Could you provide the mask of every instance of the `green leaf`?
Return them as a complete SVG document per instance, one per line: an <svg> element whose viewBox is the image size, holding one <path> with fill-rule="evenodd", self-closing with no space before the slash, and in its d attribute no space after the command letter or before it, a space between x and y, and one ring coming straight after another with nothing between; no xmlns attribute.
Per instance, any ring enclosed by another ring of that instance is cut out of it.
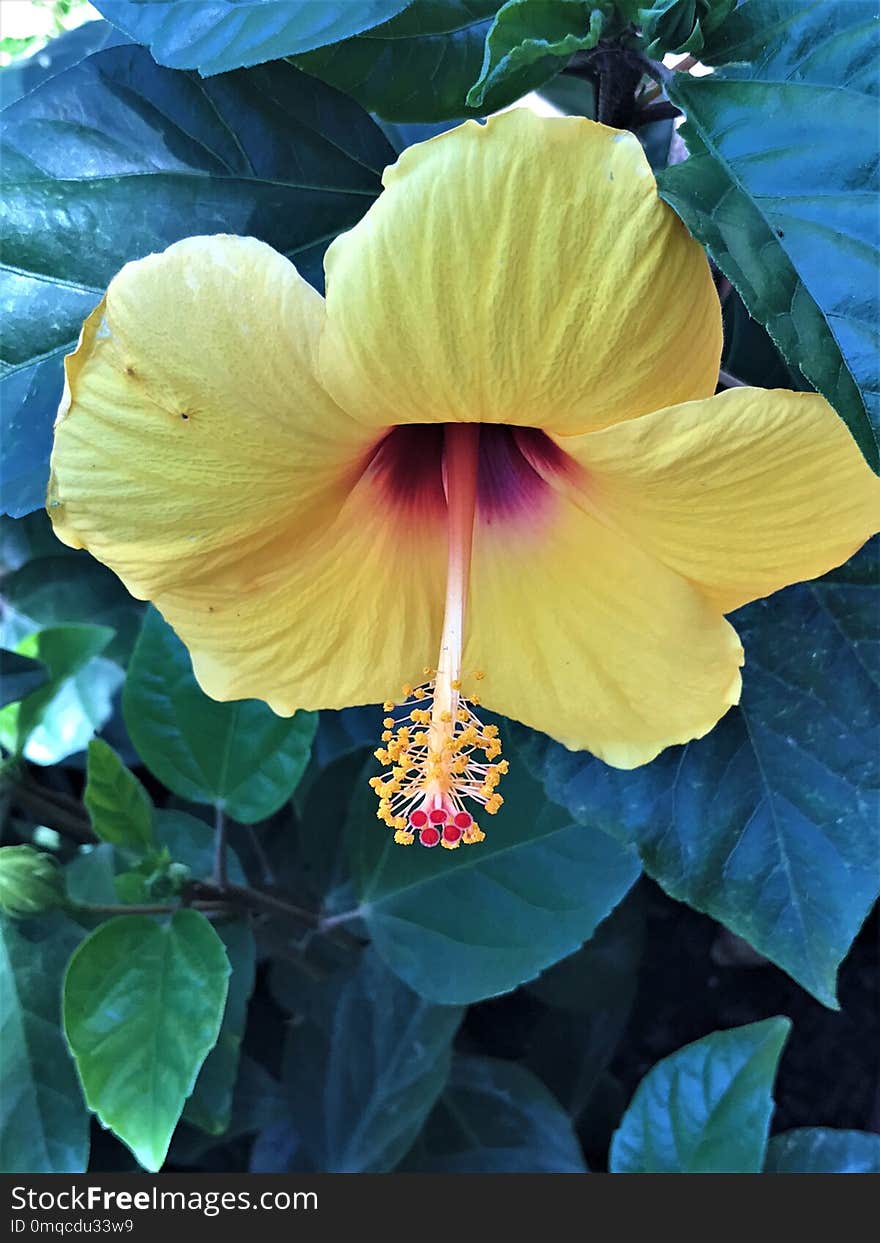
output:
<svg viewBox="0 0 880 1243"><path fill-rule="evenodd" d="M326 0L150 0L98 0L96 6L104 16L139 42L148 45L156 62L177 69L196 69L207 76L286 57L355 35L383 22L405 7L407 0Z"/></svg>
<svg viewBox="0 0 880 1243"><path fill-rule="evenodd" d="M7 604L19 614L18 625L26 624L26 633L47 626L61 624L102 624L112 627L116 633L106 649L106 656L124 665L129 657L140 626L143 604L132 598L116 575L85 552L70 552L59 555L35 557L3 579L3 593Z"/></svg>
<svg viewBox="0 0 880 1243"><path fill-rule="evenodd" d="M14 330L4 334L2 385L3 496L6 512L18 516L44 504L53 421L62 392L62 356L75 347L82 322L101 298L104 288L125 262L162 249L185 236L223 232L256 236L292 259L312 284L321 285L321 258L328 242L358 221L380 190L380 172L395 156L376 124L353 102L283 62L207 80L158 67L143 48L128 46L103 50L45 82L0 113L4 209L0 294Z"/></svg>
<svg viewBox="0 0 880 1243"><path fill-rule="evenodd" d="M131 660L123 694L123 714L132 742L144 762L161 781L182 798L201 803L222 802L231 818L246 824L265 819L283 805L295 789L307 765L317 720L316 713L300 712L288 719L277 717L264 703L250 700L221 704L207 697L194 678L187 650L158 612L149 609Z"/></svg>
<svg viewBox="0 0 880 1243"><path fill-rule="evenodd" d="M455 1057L448 1085L428 1120L421 1136L401 1167L406 1172L435 1173L587 1173L586 1166L570 1120L554 1098L533 1074L515 1063L483 1057Z"/></svg>
<svg viewBox="0 0 880 1243"><path fill-rule="evenodd" d="M853 1130L836 1130L828 1128L798 1128L774 1136L769 1142L764 1172L777 1174L880 1174L880 1135Z"/></svg>
<svg viewBox="0 0 880 1243"><path fill-rule="evenodd" d="M684 1047L657 1064L642 1080L612 1141L609 1163L611 1173L759 1173L763 1167L773 1103L772 1088L780 1055L792 1025L788 1019L777 1017L760 1022L715 1033Z"/></svg>
<svg viewBox="0 0 880 1243"><path fill-rule="evenodd" d="M880 470L880 343L876 269L880 235L880 213L876 212L876 66L880 33L872 0L849 0L845 5L818 0L745 0L709 43L706 54L712 63L738 62L735 66L700 78L678 73L667 91L688 118L681 130L691 158L666 170L659 179L661 196L675 209L741 295L751 315L765 326L782 353L831 403L846 422L871 466Z"/></svg>
<svg viewBox="0 0 880 1243"><path fill-rule="evenodd" d="M114 632L105 626L70 625L44 629L26 637L17 646L19 654L40 661L49 671L49 682L30 693L19 703L9 705L0 712L0 741L9 751L14 751L39 764L55 763L84 748L92 734L107 721L111 712L111 695L123 678L121 672L108 662L96 659L112 639Z"/></svg>
<svg viewBox="0 0 880 1243"><path fill-rule="evenodd" d="M152 802L142 784L125 766L115 751L104 740L94 739L88 745L87 782L83 798L95 834L104 841L142 856L155 847L152 819L153 815Z"/></svg>
<svg viewBox="0 0 880 1243"><path fill-rule="evenodd" d="M39 661L4 648L0 652L0 707L19 702L44 684L50 679L47 667Z"/></svg>
<svg viewBox="0 0 880 1243"><path fill-rule="evenodd" d="M374 797L363 777L355 792L349 814L349 831L362 914L377 950L400 977L425 997L444 1004L464 1004L511 990L580 946L626 893L640 872L634 852L612 841L606 834L577 825L568 811L547 802L539 784L513 763L504 784L505 805L496 817L485 817L486 841L452 851L397 846L376 821Z"/></svg>
<svg viewBox="0 0 880 1243"><path fill-rule="evenodd" d="M187 867L192 877L196 879L208 879L212 873L214 854L214 832L212 827L197 817L176 809L156 810L154 817L155 834L160 845L167 848L173 860ZM243 885L248 882L234 849L227 847L227 866L230 883Z"/></svg>
<svg viewBox="0 0 880 1243"><path fill-rule="evenodd" d="M114 884L116 862L114 848L105 842L95 847L90 846L82 847L78 853L65 867L65 877L68 896L74 904L103 905L115 904L118 900ZM81 914L73 910L72 915L79 919Z"/></svg>
<svg viewBox="0 0 880 1243"><path fill-rule="evenodd" d="M672 896L718 919L785 970L826 1005L834 1007L836 970L877 897L880 881L875 863L880 852L880 766L875 736L880 716L878 653L880 649L876 546L868 546L844 567L815 582L798 585L745 608L732 616L746 651L742 706L731 710L705 739L668 751L644 768L623 774L586 755L572 753L538 735L518 734L525 763L544 781L547 794L584 825L596 826L637 847L646 871Z"/></svg>
<svg viewBox="0 0 880 1243"><path fill-rule="evenodd" d="M508 78L518 81L525 69L538 63L544 67L544 77L549 78L576 52L593 48L597 45L606 24L606 12L591 0L509 0L500 9L487 35L482 66L478 78L468 92L467 101L471 107L481 107L489 91L496 91Z"/></svg>
<svg viewBox="0 0 880 1243"><path fill-rule="evenodd" d="M736 5L737 0L649 0L637 7L635 19L646 42L645 55L657 59L668 53L682 54L702 52L706 38L724 22Z"/></svg>
<svg viewBox="0 0 880 1243"><path fill-rule="evenodd" d="M198 1076L194 1090L184 1109L184 1120L215 1136L223 1135L229 1128L238 1073L240 1051L247 1014L248 1003L254 986L256 963L256 946L250 925L245 919L218 924L215 930L223 944L231 967L226 1005L217 1043L208 1055Z"/></svg>
<svg viewBox="0 0 880 1243"><path fill-rule="evenodd" d="M84 59L85 57L103 49L128 43L130 38L106 21L89 21L52 39L38 54L14 61L0 71L0 103L4 107L26 94L44 81Z"/></svg>
<svg viewBox="0 0 880 1243"><path fill-rule="evenodd" d="M477 116L505 107L555 74L560 63L551 57L522 67L518 73L507 76L488 92L484 105L473 109L466 104L466 95L480 72L486 38L502 0L413 0L400 15L367 33L295 58L299 67L354 97L363 106L388 121L429 122Z"/></svg>
<svg viewBox="0 0 880 1243"><path fill-rule="evenodd" d="M226 999L229 965L222 942L203 914L181 909L164 925L144 916L119 916L102 925L83 942L71 960L64 983L63 1013L67 1039L75 1059L88 1106L131 1150L143 1168L154 1172L162 1166L173 1131L206 1056L217 1040Z"/></svg>
<svg viewBox="0 0 880 1243"><path fill-rule="evenodd" d="M336 1173L385 1172L393 1168L410 1147L446 1082L450 1061L450 1046L463 1012L457 1007L434 1006L418 996L389 972L372 949L365 950L355 973L326 982L315 996L305 1020L291 1028L285 1051L285 1085L301 1142L320 1171Z"/></svg>
<svg viewBox="0 0 880 1243"><path fill-rule="evenodd" d="M0 1092L0 1167L7 1173L82 1173L88 1165L89 1124L75 1072L64 1042L60 1025L60 992L64 969L83 932L63 916L56 914L20 925L0 916L0 1046L3 1052Z"/></svg>

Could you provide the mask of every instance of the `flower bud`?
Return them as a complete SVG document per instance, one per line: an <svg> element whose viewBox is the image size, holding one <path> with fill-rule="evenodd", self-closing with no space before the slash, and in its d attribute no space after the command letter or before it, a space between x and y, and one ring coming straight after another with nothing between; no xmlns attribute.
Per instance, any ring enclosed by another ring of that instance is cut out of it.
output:
<svg viewBox="0 0 880 1243"><path fill-rule="evenodd" d="M63 877L57 862L48 854L27 845L0 847L0 912L14 918L24 918L53 909L63 904L66 897Z"/></svg>

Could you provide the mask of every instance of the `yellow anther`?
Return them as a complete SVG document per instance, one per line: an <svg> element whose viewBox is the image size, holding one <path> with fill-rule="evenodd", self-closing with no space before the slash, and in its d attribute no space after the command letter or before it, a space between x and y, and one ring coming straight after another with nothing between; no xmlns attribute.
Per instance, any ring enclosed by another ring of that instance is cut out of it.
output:
<svg viewBox="0 0 880 1243"><path fill-rule="evenodd" d="M490 724L483 728L483 732L486 737L494 738L498 736L499 732L498 725Z"/></svg>
<svg viewBox="0 0 880 1243"><path fill-rule="evenodd" d="M405 697L408 698L413 694L413 685L406 683L402 687L402 692Z"/></svg>
<svg viewBox="0 0 880 1243"><path fill-rule="evenodd" d="M394 727L396 723L394 717L385 717L383 720L383 725L385 729L390 729Z"/></svg>
<svg viewBox="0 0 880 1243"><path fill-rule="evenodd" d="M397 844L407 846L413 844L414 838L414 834L410 832L400 829L398 829L394 835L394 840Z"/></svg>
<svg viewBox="0 0 880 1243"><path fill-rule="evenodd" d="M428 740L428 735L423 729L415 733L413 740L416 745L426 745Z"/></svg>
<svg viewBox="0 0 880 1243"><path fill-rule="evenodd" d="M495 766L495 770L503 775L508 773L509 769L509 762L505 759Z"/></svg>
<svg viewBox="0 0 880 1243"><path fill-rule="evenodd" d="M478 670L474 672L473 677L478 681L484 680L485 676L484 671Z"/></svg>
<svg viewBox="0 0 880 1243"><path fill-rule="evenodd" d="M393 711L396 706L393 701L386 701L383 705L383 709L385 712L389 712Z"/></svg>
<svg viewBox="0 0 880 1243"><path fill-rule="evenodd" d="M466 844L475 844L485 840L485 833L474 823L463 833L462 841Z"/></svg>
<svg viewBox="0 0 880 1243"><path fill-rule="evenodd" d="M452 718L452 714L448 710L441 713L440 719L443 723L447 723L451 722Z"/></svg>
<svg viewBox="0 0 880 1243"><path fill-rule="evenodd" d="M452 689L457 691L461 689L461 681L458 679L456 679L451 681L450 685Z"/></svg>
<svg viewBox="0 0 880 1243"><path fill-rule="evenodd" d="M430 678L434 677L436 672L433 668L425 666L422 671L424 676Z"/></svg>
<svg viewBox="0 0 880 1243"><path fill-rule="evenodd" d="M374 755L381 763L386 764L390 762L390 756L388 751L382 747L374 751Z"/></svg>
<svg viewBox="0 0 880 1243"><path fill-rule="evenodd" d="M444 848L452 850L458 848L460 844L460 840L449 841L445 838L441 838L441 844Z"/></svg>
<svg viewBox="0 0 880 1243"><path fill-rule="evenodd" d="M384 742L388 742L392 740L393 735L390 730L384 730L381 735L381 740Z"/></svg>

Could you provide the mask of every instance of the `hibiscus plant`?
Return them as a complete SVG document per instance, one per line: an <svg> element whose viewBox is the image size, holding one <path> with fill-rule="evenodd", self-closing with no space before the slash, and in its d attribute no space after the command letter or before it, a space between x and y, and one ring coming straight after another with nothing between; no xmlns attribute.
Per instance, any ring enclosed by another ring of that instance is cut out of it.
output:
<svg viewBox="0 0 880 1243"><path fill-rule="evenodd" d="M158 1169L271 1172L775 1172L880 1170L867 1024L876 992L876 946L862 929L880 890L876 533L880 527L875 76L880 29L872 0L99 0L49 5L56 26L16 32L2 68L3 552L0 1169L10 1172Z"/></svg>

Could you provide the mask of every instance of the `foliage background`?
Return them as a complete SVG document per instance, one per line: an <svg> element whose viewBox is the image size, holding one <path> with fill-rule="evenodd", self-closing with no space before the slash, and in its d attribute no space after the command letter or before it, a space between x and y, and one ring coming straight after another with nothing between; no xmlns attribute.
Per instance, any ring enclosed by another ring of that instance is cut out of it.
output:
<svg viewBox="0 0 880 1243"><path fill-rule="evenodd" d="M880 1169L876 915L868 917L878 892L876 545L819 582L795 586L734 616L748 653L744 700L709 737L626 774L502 720L511 768L504 807L484 848L444 858L387 848L365 781L381 711L366 708L277 720L262 704L215 705L197 690L184 648L154 611L131 599L109 570L56 542L42 507L62 358L110 278L125 261L197 232L255 233L286 253L319 288L323 248L364 213L394 152L466 116L483 115L537 90L537 103L634 129L644 143L666 199L711 254L724 307L726 375L770 387L819 388L847 422L869 461L877 468L876 14L863 0L660 0L646 5L546 0L421 0L363 5L268 0L249 24L224 0L207 28L192 17L203 4L102 0L103 19L75 25L90 7L57 0L33 20L43 48L16 34L0 42L3 157L3 650L0 990L4 1067L0 1109L0 1169L31 1172L147 1168L227 1170L783 1171ZM701 78L687 71L693 55L716 71ZM645 64L665 54L677 73Z"/></svg>

